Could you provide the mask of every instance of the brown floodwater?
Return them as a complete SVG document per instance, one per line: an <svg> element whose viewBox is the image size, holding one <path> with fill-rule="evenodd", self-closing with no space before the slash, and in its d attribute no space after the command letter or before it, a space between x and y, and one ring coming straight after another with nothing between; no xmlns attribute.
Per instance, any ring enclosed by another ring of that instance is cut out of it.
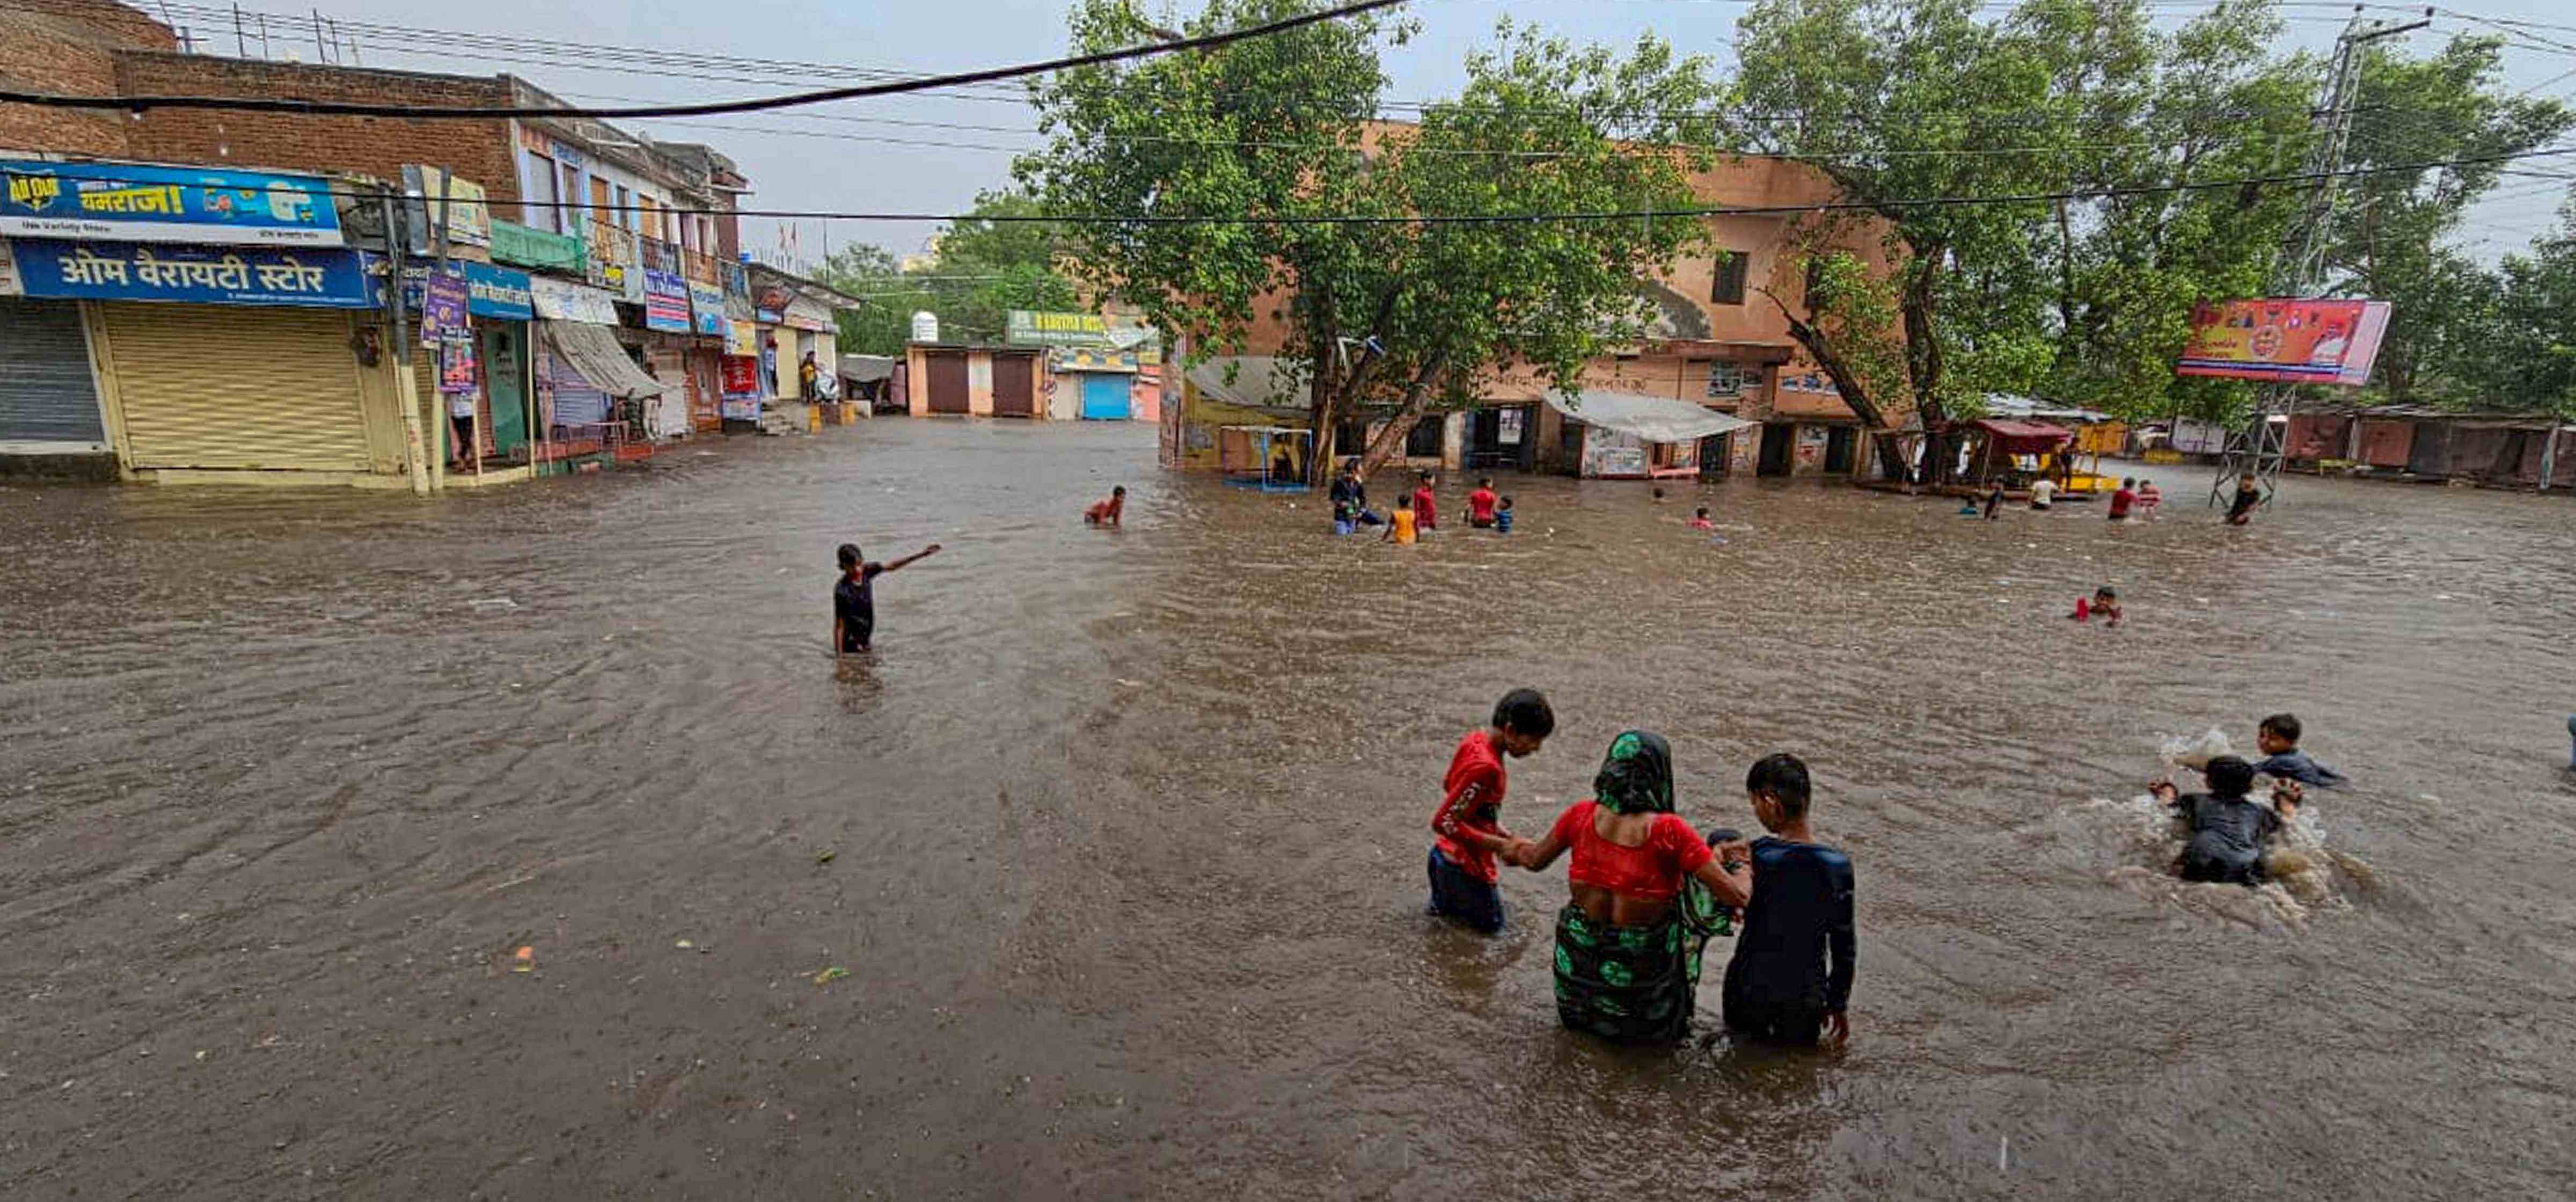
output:
<svg viewBox="0 0 2576 1202"><path fill-rule="evenodd" d="M2544 1197L2574 1188L2576 788L2567 770L2576 508L2563 499L2299 478L2250 530L2217 525L2201 470L2165 469L2166 519L2112 531L2091 506L1971 522L1940 502L1748 480L1678 488L1657 508L1642 485L1515 477L1516 534L1445 531L1410 549L1329 537L1316 497L1254 494L1156 470L1150 428L882 421L817 437L683 449L641 470L447 498L222 489L0 488L0 1196L31 1198L1575 1197ZM1634 725L1671 737L1687 817L1748 827L1742 772L1773 749L1813 764L1820 836L1852 853L1860 882L1855 1041L1840 1057L1738 1048L1717 1035L1714 970L1687 1047L1622 1051L1562 1032L1552 1006L1550 921L1564 872L1507 877L1510 929L1486 940L1422 916L1425 827L1451 746L1508 687L1549 693L1560 732L1514 770L1505 821L1533 833L1580 796L1612 735ZM2137 885L2142 855L2117 818L2173 737L2220 728L2241 750L2270 711L2303 716L2310 750L2361 782L2312 808L2346 873L2298 922ZM879 582L878 651L838 672L825 649L835 543L889 559L935 539L947 552ZM2079 628L2061 615L2103 581L2127 599L2126 629ZM1079 507L1121 481L1132 488L1124 531L1084 530ZM1685 529L1691 504L1712 505L1725 543Z"/></svg>

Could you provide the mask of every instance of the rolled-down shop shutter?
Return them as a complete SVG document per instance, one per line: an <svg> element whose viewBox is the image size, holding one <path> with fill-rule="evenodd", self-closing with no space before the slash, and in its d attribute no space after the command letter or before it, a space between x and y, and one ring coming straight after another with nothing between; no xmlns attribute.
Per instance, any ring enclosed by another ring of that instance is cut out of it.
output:
<svg viewBox="0 0 2576 1202"><path fill-rule="evenodd" d="M0 296L0 441L16 440L104 445L105 436L78 305L67 301L33 301Z"/></svg>
<svg viewBox="0 0 2576 1202"><path fill-rule="evenodd" d="M102 307L109 353L134 468L200 468L365 471L371 468L349 320L339 311L112 302Z"/></svg>

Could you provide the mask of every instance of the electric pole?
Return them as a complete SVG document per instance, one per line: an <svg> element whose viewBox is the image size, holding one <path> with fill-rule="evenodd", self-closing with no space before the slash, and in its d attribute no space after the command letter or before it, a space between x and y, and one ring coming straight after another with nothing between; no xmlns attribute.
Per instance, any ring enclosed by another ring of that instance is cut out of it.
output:
<svg viewBox="0 0 2576 1202"><path fill-rule="evenodd" d="M2430 26L2433 10L2427 9L2424 17L2402 25L2364 19L2360 5L2339 38L2327 72L2327 91L2322 105L2311 113L2313 138L2300 173L2311 181L2305 203L2289 231L2274 277L2273 296L2308 298L2325 286L2325 266L2350 136L2363 49L2368 43ZM2226 484L2249 472L2256 476L2268 504L2285 457L2289 418L2295 406L2294 384L2266 383L2259 389L2254 412L2246 426L2230 435L2219 474L2211 482L2210 505L2220 506Z"/></svg>

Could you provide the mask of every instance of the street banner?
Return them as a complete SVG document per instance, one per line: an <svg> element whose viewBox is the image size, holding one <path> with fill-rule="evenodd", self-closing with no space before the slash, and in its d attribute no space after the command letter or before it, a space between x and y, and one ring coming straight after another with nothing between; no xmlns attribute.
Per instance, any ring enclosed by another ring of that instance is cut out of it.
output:
<svg viewBox="0 0 2576 1202"><path fill-rule="evenodd" d="M319 178L180 167L0 160L0 235L65 239L112 239L131 242L338 247L345 244L327 182Z"/></svg>
<svg viewBox="0 0 2576 1202"><path fill-rule="evenodd" d="M23 294L36 297L364 309L379 304L361 253L347 250L147 246L130 243L18 240L12 244Z"/></svg>
<svg viewBox="0 0 2576 1202"><path fill-rule="evenodd" d="M2358 386L2368 381L2390 313L2388 302L2358 299L2266 298L2203 303L2191 315L2191 334L2175 370L2181 375Z"/></svg>
<svg viewBox="0 0 2576 1202"><path fill-rule="evenodd" d="M727 334L728 325L725 313L725 295L721 286L705 284L692 281L687 285L694 333L721 337Z"/></svg>
<svg viewBox="0 0 2576 1202"><path fill-rule="evenodd" d="M418 316L419 345L435 349L450 339L467 337L470 290L463 275L458 273L433 274L425 278Z"/></svg>
<svg viewBox="0 0 2576 1202"><path fill-rule="evenodd" d="M642 268L645 297L645 329L686 334L692 329L690 304L687 284L681 275L652 268Z"/></svg>
<svg viewBox="0 0 2576 1202"><path fill-rule="evenodd" d="M479 390L478 359L475 341L469 336L458 336L447 340L438 347L440 373L437 391L443 393L472 393Z"/></svg>
<svg viewBox="0 0 2576 1202"><path fill-rule="evenodd" d="M761 344L757 326L750 321L728 320L725 331L726 342L724 354L756 359Z"/></svg>
<svg viewBox="0 0 2576 1202"><path fill-rule="evenodd" d="M529 282L531 301L536 314L541 318L611 326L619 324L612 294L584 285L545 276L531 276Z"/></svg>
<svg viewBox="0 0 2576 1202"><path fill-rule="evenodd" d="M530 320L535 316L530 295L531 278L527 273L473 261L458 261L451 266L461 270L469 291L468 312L476 316L518 321ZM405 303L416 311L422 303L422 289L430 274L430 267L424 265L405 268Z"/></svg>

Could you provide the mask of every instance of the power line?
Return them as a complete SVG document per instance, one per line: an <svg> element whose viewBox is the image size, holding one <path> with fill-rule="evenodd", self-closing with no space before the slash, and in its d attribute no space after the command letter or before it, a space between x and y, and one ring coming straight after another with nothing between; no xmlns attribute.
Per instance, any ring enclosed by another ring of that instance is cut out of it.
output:
<svg viewBox="0 0 2576 1202"><path fill-rule="evenodd" d="M421 106L285 99L202 96L88 96L0 91L0 102L28 104L41 107L125 110L138 113L157 108L208 109L322 115L393 117L434 120L540 117L632 118L709 115L787 108L830 101L910 93L937 88L1024 77L1204 49L1281 34L1295 29L1402 5L1408 0L1356 0L1348 4L1240 29L1037 62L966 72L740 100L613 109Z"/></svg>
<svg viewBox="0 0 2576 1202"><path fill-rule="evenodd" d="M1730 216L1789 216L1835 212L1882 212L1905 209L2044 204L2318 181L2576 154L2576 145L2376 166L2172 183L1986 196L1948 196L1870 201L1851 200L1751 206L1709 206L1666 209L1546 212L1522 214L1324 214L1300 215L1059 214L925 213L714 208L655 205L651 211L675 214L822 220L912 221L957 223L1105 225L1497 225ZM645 213L644 206L520 200L522 208ZM0 175L41 175L84 182L131 182L68 172L35 172L13 167ZM308 194L376 199L380 191L326 188L308 190Z"/></svg>

